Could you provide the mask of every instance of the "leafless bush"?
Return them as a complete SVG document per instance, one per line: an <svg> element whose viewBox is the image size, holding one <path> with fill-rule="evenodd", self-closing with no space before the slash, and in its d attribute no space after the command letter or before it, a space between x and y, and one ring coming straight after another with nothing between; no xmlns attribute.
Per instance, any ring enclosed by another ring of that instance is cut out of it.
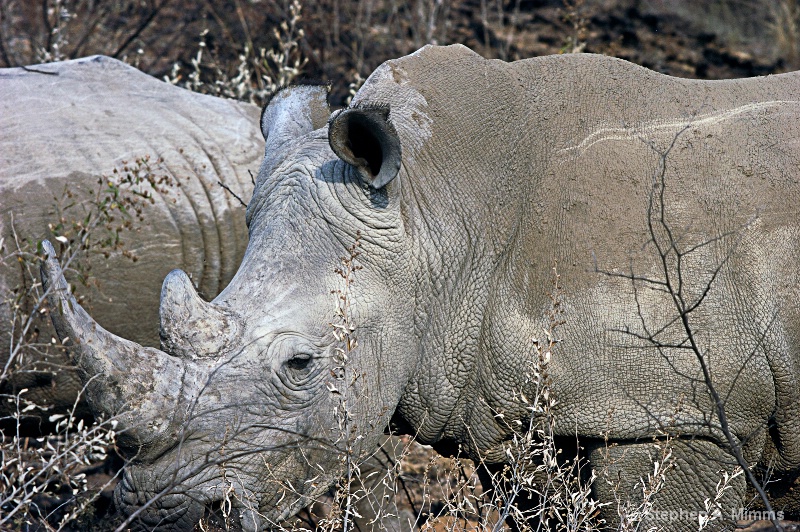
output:
<svg viewBox="0 0 800 532"><path fill-rule="evenodd" d="M30 526L35 524L60 529L86 512L102 490L87 483L86 472L105 460L115 441L114 422L106 423L101 418L90 424L76 416L79 395L72 409L65 413L48 413L53 407L27 397L28 388L2 394L4 402L12 404L11 418L15 421L14 427L0 432L0 506L0 526ZM10 341L8 348L9 357L0 376L0 385L7 390L13 390L11 382L20 372L55 370L47 361L46 351L60 348L55 339L43 345L32 333L35 323L49 312L46 303L47 294L35 276L37 259L17 242L17 251L2 260L17 259L30 279L29 287L14 294L3 294L5 303L13 306ZM56 426L52 433L37 437L26 436L20 429L24 418L43 418ZM69 265L81 251L72 248L67 237L59 235L65 245L65 267ZM82 236L88 238L98 223L96 218L83 226Z"/></svg>
<svg viewBox="0 0 800 532"><path fill-rule="evenodd" d="M0 506L0 527L22 528L26 526L40 525L48 529L59 530L92 512L92 505L102 492L114 481L115 476L99 485L89 483L87 476L107 460L109 452L115 448L115 421L106 422L101 419L89 422L76 418L74 409L67 414L56 414L49 416L49 422L56 422L54 433L39 437L27 437L19 434L3 435L0 450ZM22 398L24 390L17 397Z"/></svg>
<svg viewBox="0 0 800 532"><path fill-rule="evenodd" d="M298 43L306 35L300 26L302 6L298 0L293 0L288 7L289 18L273 29L276 45L271 50L263 47L256 52L250 39L238 56L238 66L234 77L229 74L223 63L207 45L208 28L201 33L197 53L191 61L192 70L185 78L180 63L175 63L170 75L165 77L165 81L197 92L246 101L262 106L279 88L290 85L301 73L308 60L302 56ZM207 63L202 63L205 55ZM243 21L243 28L248 26Z"/></svg>
<svg viewBox="0 0 800 532"><path fill-rule="evenodd" d="M564 19L572 28L572 34L567 37L564 44L563 51L567 53L579 53L585 50L588 27L588 11L585 0L564 0L564 9L565 7Z"/></svg>
<svg viewBox="0 0 800 532"><path fill-rule="evenodd" d="M770 28L773 34L781 56L785 57L787 70L791 70L800 66L800 3L796 0L780 0L771 5L771 21Z"/></svg>
<svg viewBox="0 0 800 532"><path fill-rule="evenodd" d="M94 502L114 478L97 485L89 482L88 475L101 469L116 446L116 420L87 419L85 412L78 410L84 393L80 389L71 408L61 410L39 398L31 398L31 390L16 386L17 379L28 374L70 372L60 345L55 338L43 337L40 331L50 330L47 294L40 281L39 265L42 255L40 242L29 240L22 220L12 224L12 242L0 242L0 266L8 273L10 265L22 273L20 284L10 287L10 292L1 294L0 304L9 308L10 323L0 324L10 332L3 347L8 356L0 374L1 399L10 412L0 436L0 527L40 526L46 529L61 529L92 513ZM73 190L66 186L62 196L53 200L55 215L49 227L50 235L60 246L62 266L74 283L89 286L96 281L92 270L93 258L108 258L113 252L136 262L137 258L125 245L124 236L145 219L147 206L154 201L154 194L168 195L175 183L169 175L160 171L161 161L144 156L129 162L123 161L90 190ZM25 420L35 421L37 426L53 426L47 433L30 435L31 429L22 430ZM16 224L24 226L19 232Z"/></svg>

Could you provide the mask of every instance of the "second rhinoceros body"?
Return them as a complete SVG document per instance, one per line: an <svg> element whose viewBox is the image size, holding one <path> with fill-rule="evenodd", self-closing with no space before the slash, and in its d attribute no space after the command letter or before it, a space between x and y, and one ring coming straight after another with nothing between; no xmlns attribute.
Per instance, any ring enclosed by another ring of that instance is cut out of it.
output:
<svg viewBox="0 0 800 532"><path fill-rule="evenodd" d="M44 353L53 333L36 321L38 339L21 334L35 305L35 278L30 279L23 258L35 255L38 241L54 232L78 254L70 264L78 294L88 301L99 322L116 333L148 345L159 346L158 291L162 278L179 262L202 293L215 296L235 274L248 240L243 206L217 183L222 181L247 201L252 187L248 169L256 170L263 146L257 124L259 110L253 105L193 93L152 78L130 66L109 58L97 56L66 62L0 70L0 334L0 364L12 373L0 386L0 394L12 394L26 388L23 399L41 406L72 408L81 387L64 356L52 349ZM23 341L35 344L28 352L17 351L9 362L9 353ZM14 406L3 395L0 418ZM124 197L136 199L136 204L125 204Z"/></svg>
<svg viewBox="0 0 800 532"><path fill-rule="evenodd" d="M171 272L162 287L161 314L167 352L144 348L103 331L68 295L52 257L42 273L63 313L54 315L55 325L87 379L93 408L118 417L137 456L115 492L119 507L151 526L186 530L231 487L244 529L255 530L292 514L328 487L342 469L341 404L347 398L355 453L369 453L390 423L445 451L457 449L489 466L505 462L507 442L532 413L526 400L535 392L529 370L535 344L552 322L554 267L560 277L557 340L548 364L559 437L579 437L593 469L613 471L625 491L652 471L651 440L669 433L679 481L666 483L655 498L656 510L682 512L669 529L691 528L721 475L736 465L708 384L721 397L731 434L746 460L786 474L800 467L800 285L797 278L800 259L800 75L717 82L674 79L613 58L582 54L539 58L511 63L485 60L461 46L428 48L378 67L347 108L329 116L323 88L287 88L272 100L261 120L267 151L246 216L251 238L241 266L228 287L209 304L198 297L184 273ZM342 355L343 334L330 327L345 276L353 279L346 292L345 323L354 325L358 346ZM725 510L742 506L746 482L740 475L723 495ZM340 260L359 241L358 271L341 270ZM608 503L614 496L600 481L594 494Z"/></svg>

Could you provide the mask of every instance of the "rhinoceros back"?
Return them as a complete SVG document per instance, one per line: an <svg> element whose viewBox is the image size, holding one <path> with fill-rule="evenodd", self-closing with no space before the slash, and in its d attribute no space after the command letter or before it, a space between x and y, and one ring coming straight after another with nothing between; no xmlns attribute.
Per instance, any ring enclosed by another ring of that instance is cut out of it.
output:
<svg viewBox="0 0 800 532"><path fill-rule="evenodd" d="M75 250L83 223L95 224L90 231L91 249L77 254L73 283L101 324L114 333L157 347L159 290L164 276L175 267L186 271L205 298L214 297L234 275L248 241L243 205L217 183L221 181L246 202L253 190L248 172L257 170L263 151L263 141L258 129L258 109L252 105L193 93L158 80L114 59L98 56L64 62L0 70L0 237L4 238L3 258L21 250L35 253L38 240L66 234ZM0 290L5 301L31 286L24 266L16 259L0 263ZM9 325L14 318L12 307L0 307L2 350L8 353ZM49 325L42 319L39 342L49 340ZM128 195L134 202L114 204L115 194Z"/></svg>

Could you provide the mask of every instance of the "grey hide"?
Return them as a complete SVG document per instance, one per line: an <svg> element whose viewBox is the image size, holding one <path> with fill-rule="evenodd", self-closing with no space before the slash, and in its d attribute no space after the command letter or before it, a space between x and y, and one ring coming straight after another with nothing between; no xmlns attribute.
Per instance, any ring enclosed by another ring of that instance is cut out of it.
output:
<svg viewBox="0 0 800 532"><path fill-rule="evenodd" d="M12 289L27 289L32 284L17 261L18 247L35 253L37 242L53 233L48 229L61 221L80 221L92 209L89 200L108 186L97 182L104 175L118 180L125 164L132 168L136 160L148 155L153 176L172 179L172 186L161 185L159 192L146 184L139 189L151 191L154 200L142 202L142 222L131 211L132 230L121 231L122 249L99 248L80 254L72 265L92 281L85 287L77 274L71 278L79 296L84 296L99 323L113 332L147 346L159 346L159 289L164 276L176 266L185 270L202 293L212 298L229 282L238 267L248 240L242 205L216 183L222 181L247 202L253 189L248 170L256 172L264 145L258 126L259 109L252 105L189 92L153 78L117 60L99 56L71 61L0 70L0 237L4 243L0 268L0 365L8 360L13 309L9 301ZM15 360L19 365L1 390L4 394L28 387L25 399L56 409L73 406L80 384L62 352L52 349L41 355L29 350ZM34 322L40 335L31 341L48 343L54 334L46 320ZM92 231L94 240L104 235L103 226ZM23 312L31 312L33 301L23 301ZM2 399L2 413L13 405ZM135 255L135 262L121 251ZM117 210L116 221L125 219Z"/></svg>
<svg viewBox="0 0 800 532"><path fill-rule="evenodd" d="M593 469L619 479L622 494L636 496L635 483L652 472L653 439L669 432L676 468L655 500L656 510L684 511L669 530L691 530L723 471L735 468L700 370L664 284L665 273L686 302L700 301L687 320L725 406L731 430L751 464L773 467L775 508L797 515L796 496L779 497L800 467L800 285L798 279L800 252L800 74L715 82L671 78L614 58L584 54L544 57L509 63L483 59L462 46L430 47L382 65L372 74L346 110L332 114L327 127L315 119L324 110L324 88L288 88L271 101L261 131L279 150L267 153L246 215L251 237L242 264L232 281L211 303L202 303L180 272L166 279L163 316L200 305L218 330L169 324L173 344L206 335L193 349L147 350L104 331L65 291L52 248L42 274L63 312L52 317L89 384L91 405L128 428L129 452L139 453L116 490L116 502L127 515L148 504L138 515L144 524L168 530L188 529L202 515L204 506L231 496L244 530L258 530L297 511L328 487L342 468L337 456L349 439L362 456L375 449L389 423L444 451L457 449L494 467L502 464L515 419L525 423L530 411L517 392L534 393L529 374L534 337L542 338L549 321L555 267L561 280L558 340L550 360L558 438L573 442L576 432ZM348 302L359 345L343 364L330 326L342 277L334 271L357 238L362 250ZM745 504L746 481L738 476L721 501L727 512ZM351 437L342 438L334 411L344 396L349 403ZM670 235L659 224L661 207L679 253L660 262L654 242L664 249ZM597 481L594 495L613 503L607 483Z"/></svg>

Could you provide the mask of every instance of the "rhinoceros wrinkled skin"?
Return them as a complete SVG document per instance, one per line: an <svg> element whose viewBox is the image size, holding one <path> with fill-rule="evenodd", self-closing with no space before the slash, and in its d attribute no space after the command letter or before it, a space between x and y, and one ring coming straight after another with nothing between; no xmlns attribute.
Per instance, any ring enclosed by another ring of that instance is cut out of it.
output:
<svg viewBox="0 0 800 532"><path fill-rule="evenodd" d="M389 422L442 451L457 449L490 465L503 463L515 420L527 420L530 408L517 392L533 393L529 372L534 337L542 338L551 320L554 266L560 276L558 341L549 362L558 438L578 437L592 467L619 480L622 494L633 493L636 481L652 473L652 440L668 434L676 467L655 499L655 509L680 514L668 529L693 529L706 498L714 496L720 473L734 468L697 359L687 346L672 296L656 282L667 274L689 303L704 296L687 320L724 404L731 430L749 463L773 467L775 477L789 479L800 467L798 365L800 361L799 214L800 196L800 74L715 82L671 78L614 58L582 54L544 57L509 63L483 59L462 46L430 47L382 65L370 76L348 109L328 115L323 88L297 86L278 93L263 114L266 154L246 216L251 238L240 268L228 286L209 304L197 295L183 272L172 272L163 283L161 313L170 352L148 349L104 331L67 293L51 248L42 275L62 313L52 314L60 338L68 338L96 411L117 416L135 455L115 493L119 508L151 527L186 530L215 502L232 499L244 530L258 530L297 511L329 486L341 471L343 440L363 455L376 448ZM356 240L362 249L347 299L359 346L343 361L330 325L342 276L334 270ZM654 242L665 245L658 206L682 255L660 262ZM745 479L739 475L721 499L726 512L745 505ZM343 399L352 415L346 439L338 426ZM597 481L594 494L604 502L615 501L607 483ZM789 497L777 509L796 514L797 503Z"/></svg>
<svg viewBox="0 0 800 532"><path fill-rule="evenodd" d="M13 253L18 251L13 231L22 248L35 253L37 242L47 236L62 216L68 221L81 221L88 211L83 208L95 192L108 186L97 182L103 177L120 179L126 165L132 169L148 156L151 172L163 182L155 189L145 183L141 190L152 192L152 201L142 201L140 221L134 211L128 214L133 228L121 232L122 249L93 249L81 264L92 283L85 287L75 276L76 293L85 296L99 322L111 331L146 345L159 346L158 290L165 275L178 264L189 273L201 292L213 297L232 279L248 242L243 206L216 182L222 181L247 201L253 188L248 170L257 170L264 144L257 123L260 110L253 105L197 94L155 79L118 60L97 56L64 62L0 70L0 238L4 240L3 262L0 266L0 338L3 352L0 361L5 366L9 351L12 290L30 283ZM2 393L28 388L23 398L55 410L74 405L80 384L63 353L54 351L32 360L29 352ZM47 343L53 334L47 322L38 323L40 340ZM1 407L5 413L12 404L3 399ZM101 235L105 228L98 227L92 236ZM117 211L116 220L126 218Z"/></svg>

